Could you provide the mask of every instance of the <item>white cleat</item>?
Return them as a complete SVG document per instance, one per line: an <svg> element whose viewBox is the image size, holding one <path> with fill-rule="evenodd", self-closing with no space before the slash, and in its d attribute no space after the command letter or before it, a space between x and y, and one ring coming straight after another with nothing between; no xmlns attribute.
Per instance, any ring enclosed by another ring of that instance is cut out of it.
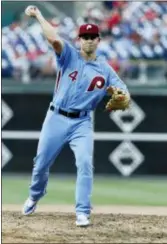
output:
<svg viewBox="0 0 167 244"><path fill-rule="evenodd" d="M87 215L83 214L78 214L77 217L76 222L76 226L81 227L85 227L90 225L90 220L89 220Z"/></svg>
<svg viewBox="0 0 167 244"><path fill-rule="evenodd" d="M25 215L29 215L33 213L35 211L37 202L38 201L34 201L29 198L28 198L24 204L22 211L22 214Z"/></svg>

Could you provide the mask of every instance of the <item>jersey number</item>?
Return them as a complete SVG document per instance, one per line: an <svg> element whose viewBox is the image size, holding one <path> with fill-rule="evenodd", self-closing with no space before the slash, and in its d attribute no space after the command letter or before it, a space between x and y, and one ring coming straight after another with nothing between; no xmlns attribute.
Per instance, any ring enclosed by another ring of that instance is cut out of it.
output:
<svg viewBox="0 0 167 244"><path fill-rule="evenodd" d="M78 74L78 71L75 71L71 73L70 72L69 77L73 80L71 81L75 81Z"/></svg>

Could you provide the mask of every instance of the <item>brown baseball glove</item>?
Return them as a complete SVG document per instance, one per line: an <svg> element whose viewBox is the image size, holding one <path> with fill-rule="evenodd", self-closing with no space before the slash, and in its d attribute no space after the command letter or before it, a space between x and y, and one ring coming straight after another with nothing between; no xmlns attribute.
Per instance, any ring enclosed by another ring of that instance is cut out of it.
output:
<svg viewBox="0 0 167 244"><path fill-rule="evenodd" d="M128 108L129 108L130 101L130 97L129 93L127 93L118 88L112 87L111 86L107 88L107 91L110 96L111 94L111 97L107 103L105 108L108 112L109 111L124 110Z"/></svg>

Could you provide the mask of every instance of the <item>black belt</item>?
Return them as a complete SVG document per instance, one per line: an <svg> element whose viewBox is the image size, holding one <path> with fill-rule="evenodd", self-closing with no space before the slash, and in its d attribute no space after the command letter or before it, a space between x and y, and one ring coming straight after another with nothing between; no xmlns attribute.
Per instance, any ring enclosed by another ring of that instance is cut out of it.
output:
<svg viewBox="0 0 167 244"><path fill-rule="evenodd" d="M63 110L59 108L58 111L58 113L67 117L74 118L79 118L80 117L82 112L68 112ZM52 111L56 110L55 109L55 108L52 104L50 107L51 112ZM86 116L87 114L87 113L86 111L84 115L84 112L82 116Z"/></svg>

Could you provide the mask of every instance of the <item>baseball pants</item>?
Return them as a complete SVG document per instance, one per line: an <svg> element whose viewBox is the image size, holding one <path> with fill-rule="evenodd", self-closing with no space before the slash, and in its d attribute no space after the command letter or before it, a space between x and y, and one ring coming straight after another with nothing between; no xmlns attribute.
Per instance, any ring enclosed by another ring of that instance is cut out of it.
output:
<svg viewBox="0 0 167 244"><path fill-rule="evenodd" d="M32 178L30 188L30 196L32 200L37 201L46 194L46 190L49 174L49 170L51 166L54 162L56 158L65 144L69 143L70 147L74 153L76 162L77 172L76 188L75 197L76 209L76 213L81 213L90 214L91 206L90 197L91 199L93 180L93 162L92 158L93 154L93 135L92 124L91 120L90 115L84 117L78 118L72 118L66 117L60 114L55 111L48 110L48 111L43 124L38 144L37 153L36 157L34 159L34 165L32 173Z"/></svg>

